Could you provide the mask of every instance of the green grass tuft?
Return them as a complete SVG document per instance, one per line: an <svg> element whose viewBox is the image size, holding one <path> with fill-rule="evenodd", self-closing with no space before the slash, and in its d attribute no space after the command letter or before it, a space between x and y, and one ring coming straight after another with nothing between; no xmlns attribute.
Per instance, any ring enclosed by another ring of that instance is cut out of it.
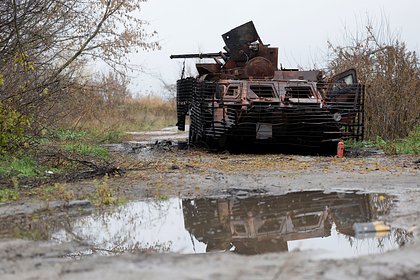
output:
<svg viewBox="0 0 420 280"><path fill-rule="evenodd" d="M105 160L109 159L109 152L107 148L91 144L75 143L64 144L64 149L69 152L77 153L84 156L96 156L100 158Z"/></svg>
<svg viewBox="0 0 420 280"><path fill-rule="evenodd" d="M387 154L391 155L412 154L420 154L420 125L415 130L411 132L408 136L402 139L393 140L387 141L378 136L375 140L359 141L352 141L350 140L346 141L346 146L350 148L379 148L383 150Z"/></svg>
<svg viewBox="0 0 420 280"><path fill-rule="evenodd" d="M61 141L70 141L81 140L85 139L89 136L87 132L85 131L80 131L65 129L59 129L55 131L53 131L53 136L55 136Z"/></svg>
<svg viewBox="0 0 420 280"><path fill-rule="evenodd" d="M5 156L0 158L0 175L3 176L31 177L38 176L41 172L36 161L32 158L28 156L24 156L19 158Z"/></svg>

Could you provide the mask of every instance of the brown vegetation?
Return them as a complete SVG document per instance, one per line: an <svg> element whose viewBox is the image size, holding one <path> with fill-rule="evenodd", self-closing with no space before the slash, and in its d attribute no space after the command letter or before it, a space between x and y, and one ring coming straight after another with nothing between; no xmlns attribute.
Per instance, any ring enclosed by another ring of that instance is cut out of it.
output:
<svg viewBox="0 0 420 280"><path fill-rule="evenodd" d="M56 105L57 114L61 115L55 126L73 129L80 129L87 130L98 133L111 131L116 132L137 131L161 128L165 126L175 125L176 121L176 113L175 102L158 96L153 96L133 97L129 92L127 80L111 73L107 75L102 76L99 80L87 82L82 85L76 85L68 89L67 100Z"/></svg>
<svg viewBox="0 0 420 280"><path fill-rule="evenodd" d="M392 36L390 32L386 31L383 24L375 31L370 22L366 27L366 32L359 34L350 34L346 33L345 37L348 42L337 46L330 43L329 47L332 52L332 59L329 65L329 70L336 73L349 68L355 68L358 72L359 78L366 86L365 109L366 119L365 117L366 135L368 139L375 139L378 135L383 139L390 140L405 137L420 124L420 65L418 53L407 50L406 44L400 41L397 36Z"/></svg>
<svg viewBox="0 0 420 280"><path fill-rule="evenodd" d="M86 106L84 108L80 107L82 114L78 115L77 113L73 116L66 119L66 124L61 124L65 126L71 125L72 128L78 128L98 132L114 131L118 132L131 131L139 131L162 128L162 127L175 125L176 121L176 112L175 103L156 96L144 96L146 97L130 98L120 105L108 107L107 102L96 103L94 107Z"/></svg>

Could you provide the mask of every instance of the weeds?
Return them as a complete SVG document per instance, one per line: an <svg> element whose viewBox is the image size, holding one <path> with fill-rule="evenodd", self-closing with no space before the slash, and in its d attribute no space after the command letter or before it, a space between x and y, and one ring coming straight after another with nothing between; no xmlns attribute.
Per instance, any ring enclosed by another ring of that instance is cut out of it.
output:
<svg viewBox="0 0 420 280"><path fill-rule="evenodd" d="M361 142L353 141L346 141L346 145L351 148L379 148L383 150L385 154L391 155L412 154L420 154L420 125L415 130L410 133L407 137L402 139L392 140L387 141L378 136L377 136L375 140L370 140Z"/></svg>
<svg viewBox="0 0 420 280"><path fill-rule="evenodd" d="M4 189L0 190L0 202L5 202L16 201L19 199L20 195L18 191L19 190L13 189Z"/></svg>
<svg viewBox="0 0 420 280"><path fill-rule="evenodd" d="M57 199L57 197L60 198L65 201L68 202L74 199L75 195L74 195L73 191L66 189L64 185L58 183L54 185L55 190L56 188L56 193L59 193L53 198Z"/></svg>
<svg viewBox="0 0 420 280"><path fill-rule="evenodd" d="M58 138L61 141L67 141L84 140L87 138L88 134L86 131L78 131L66 129L59 129L55 131L52 131L52 135L54 138L54 136Z"/></svg>
<svg viewBox="0 0 420 280"><path fill-rule="evenodd" d="M13 177L12 179L13 189L6 189L0 190L0 202L5 202L16 201L20 198L19 187L19 183L17 177Z"/></svg>
<svg viewBox="0 0 420 280"><path fill-rule="evenodd" d="M66 151L79 154L83 156L95 156L105 160L109 160L109 153L107 149L106 148L91 144L75 143L69 143L71 144L66 144L65 143L64 148Z"/></svg>
<svg viewBox="0 0 420 280"><path fill-rule="evenodd" d="M155 190L155 194L154 195L155 199L163 201L168 200L169 198L167 194L163 193L163 189L165 185L165 183L162 176L160 176L153 184Z"/></svg>
<svg viewBox="0 0 420 280"><path fill-rule="evenodd" d="M123 141L127 136L127 135L125 132L121 131L105 131L104 133L100 134L100 136L99 138L101 143L119 143Z"/></svg>
<svg viewBox="0 0 420 280"><path fill-rule="evenodd" d="M418 126L415 131L412 132L405 138L387 142L382 140L382 143L384 143L384 149L385 153L392 154L420 154L420 126Z"/></svg>
<svg viewBox="0 0 420 280"><path fill-rule="evenodd" d="M56 183L52 185L44 185L38 188L34 188L27 191L24 194L31 197L35 197L43 201L54 201L59 200L67 202L69 202L72 200L77 199L75 194L72 189L71 191L69 188L66 184Z"/></svg>
<svg viewBox="0 0 420 280"><path fill-rule="evenodd" d="M109 176L105 175L102 181L103 182L96 183L96 191L94 195L92 196L91 200L94 205L98 206L102 206L119 204L123 202L123 198L119 197L119 191L115 192L115 190L110 186L108 182Z"/></svg>
<svg viewBox="0 0 420 280"><path fill-rule="evenodd" d="M130 131L141 131L158 129L167 126L175 125L176 121L176 109L175 102L165 100L162 98L154 96L136 98L127 98L124 102L111 106L98 100L98 106L91 107L84 110L82 115L79 114L71 115L60 125L64 127L77 127L77 129L88 131L92 134L96 136L99 142L115 143L115 141L119 141L125 137L125 132Z"/></svg>
<svg viewBox="0 0 420 280"><path fill-rule="evenodd" d="M41 173L40 168L37 163L32 157L28 156L16 157L4 156L0 158L0 176L9 177L35 177Z"/></svg>

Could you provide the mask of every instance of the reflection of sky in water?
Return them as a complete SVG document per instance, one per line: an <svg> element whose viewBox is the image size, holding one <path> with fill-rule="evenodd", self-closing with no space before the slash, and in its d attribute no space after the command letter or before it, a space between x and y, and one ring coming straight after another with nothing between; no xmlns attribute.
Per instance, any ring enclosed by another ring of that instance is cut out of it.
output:
<svg viewBox="0 0 420 280"><path fill-rule="evenodd" d="M134 249L162 252L167 251L186 254L191 253L205 253L207 244L199 241L185 229L182 200L178 198L172 198L165 201L149 201L131 202L112 211L76 219L70 223L70 227L66 230L62 229L54 233L52 239L62 242L73 240L78 240L96 249L108 251L114 249L118 252L136 250ZM319 256L329 258L342 258L379 253L399 247L392 237L358 239L341 234L337 232L334 223L331 230L331 236L322 238L314 238L302 240L287 241L289 251L296 250L321 249L330 252Z"/></svg>
<svg viewBox="0 0 420 280"><path fill-rule="evenodd" d="M64 241L68 241L76 237L88 243L96 248L111 250L114 248L127 249L131 249L136 246L142 249L152 248L159 252L168 251L182 253L196 253L205 252L206 245L198 241L185 229L182 208L182 199L172 198L168 200L156 202L152 201L133 202L118 208L116 211L77 219L72 226L72 234L66 233L63 229L53 235L53 239Z"/></svg>

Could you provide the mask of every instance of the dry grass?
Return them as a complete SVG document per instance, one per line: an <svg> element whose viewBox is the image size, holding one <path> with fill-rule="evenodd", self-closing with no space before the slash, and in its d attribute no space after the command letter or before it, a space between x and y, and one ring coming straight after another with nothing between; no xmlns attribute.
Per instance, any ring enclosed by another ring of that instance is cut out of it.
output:
<svg viewBox="0 0 420 280"><path fill-rule="evenodd" d="M84 119L78 120L80 128L93 131L98 130L102 130L107 131L111 130L116 131L141 131L161 128L167 126L172 126L176 124L176 107L175 102L168 101L156 96L146 96L148 97L133 98L129 98L122 103L115 106L105 106L101 108L97 108L93 115L86 116Z"/></svg>
<svg viewBox="0 0 420 280"><path fill-rule="evenodd" d="M82 99L72 99L77 101L64 111L70 112L57 123L58 127L74 130L82 130L89 131L104 138L118 138L127 131L139 131L159 129L168 126L172 126L176 124L176 106L175 101L166 100L161 97L155 96L148 96L136 98L127 97L117 102L112 102L106 101L96 95L91 95L90 99L85 95ZM111 142L115 139L109 139Z"/></svg>
<svg viewBox="0 0 420 280"><path fill-rule="evenodd" d="M68 87L60 100L54 106L50 114L55 116L55 120L54 124L56 128L62 128L72 130L83 130L92 132L97 135L104 134L119 134L129 131L139 131L157 129L167 126L172 126L176 124L176 105L174 100L169 100L159 96L145 96L134 98L128 88L129 83L127 79L111 73L99 79L89 80L75 83Z"/></svg>
<svg viewBox="0 0 420 280"><path fill-rule="evenodd" d="M165 100L160 97L144 97L142 98L133 100L128 104L132 112L133 117L131 120L133 124L137 125L142 130L150 129L159 128L167 126L172 126L176 124L176 105L175 101L171 101Z"/></svg>

